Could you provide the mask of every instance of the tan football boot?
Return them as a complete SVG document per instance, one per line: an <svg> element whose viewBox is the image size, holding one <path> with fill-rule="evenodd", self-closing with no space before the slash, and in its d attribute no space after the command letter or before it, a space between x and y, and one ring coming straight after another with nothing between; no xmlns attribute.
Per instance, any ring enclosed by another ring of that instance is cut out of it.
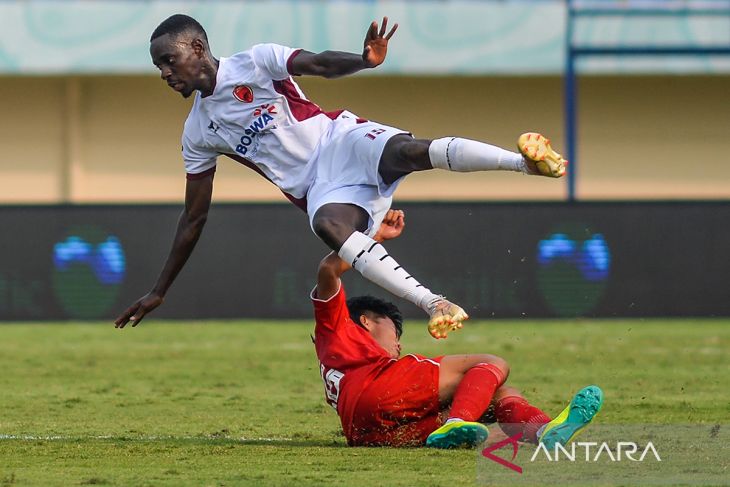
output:
<svg viewBox="0 0 730 487"><path fill-rule="evenodd" d="M445 299L433 303L429 308L430 321L429 319L428 330L432 337L436 339L447 338L448 333L463 328L462 322L469 318L468 314L459 306Z"/></svg>
<svg viewBox="0 0 730 487"><path fill-rule="evenodd" d="M558 153L551 148L549 139L538 133L529 132L521 135L518 140L518 148L520 152L525 158L529 171L533 174L542 175L547 177L560 178L566 173L566 169L567 161Z"/></svg>

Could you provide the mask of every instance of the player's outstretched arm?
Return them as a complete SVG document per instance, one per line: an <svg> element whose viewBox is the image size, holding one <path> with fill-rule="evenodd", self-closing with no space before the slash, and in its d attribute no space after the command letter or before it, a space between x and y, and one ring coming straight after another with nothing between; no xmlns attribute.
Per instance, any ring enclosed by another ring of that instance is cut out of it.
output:
<svg viewBox="0 0 730 487"><path fill-rule="evenodd" d="M212 197L213 175L211 175L199 180L187 180L185 207L180 217L170 253L153 289L134 303L121 314L115 321L115 328L123 328L131 321L133 327L140 323L146 314L158 307L162 303L169 288L189 258L201 234L206 221Z"/></svg>
<svg viewBox="0 0 730 487"><path fill-rule="evenodd" d="M352 267L340 258L336 252L331 252L320 262L318 270L317 289L317 298L325 300L336 294L340 286L340 277ZM396 238L401 234L405 226L404 213L402 210L389 210L380 226L378 231L373 239L379 242Z"/></svg>
<svg viewBox="0 0 730 487"><path fill-rule="evenodd" d="M292 74L321 76L327 78L334 78L348 75L367 68L373 68L383 63L387 53L388 42L397 29L398 24L394 25L386 35L388 18L384 17L380 29L376 21L372 22L366 34L362 55L337 51L325 51L317 54L307 51L302 51L292 59Z"/></svg>

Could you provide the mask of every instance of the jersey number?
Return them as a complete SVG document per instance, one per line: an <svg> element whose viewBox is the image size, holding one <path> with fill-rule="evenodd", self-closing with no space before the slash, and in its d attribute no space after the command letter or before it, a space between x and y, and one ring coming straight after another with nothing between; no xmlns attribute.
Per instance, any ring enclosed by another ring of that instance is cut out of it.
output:
<svg viewBox="0 0 730 487"><path fill-rule="evenodd" d="M340 390L340 382L344 375L343 373L335 369L328 369L323 365L320 366L322 379L323 379L327 403L331 405L336 411Z"/></svg>
<svg viewBox="0 0 730 487"><path fill-rule="evenodd" d="M374 129L365 134L365 138L366 137L372 140L375 140L376 136L386 132L386 130L384 129Z"/></svg>

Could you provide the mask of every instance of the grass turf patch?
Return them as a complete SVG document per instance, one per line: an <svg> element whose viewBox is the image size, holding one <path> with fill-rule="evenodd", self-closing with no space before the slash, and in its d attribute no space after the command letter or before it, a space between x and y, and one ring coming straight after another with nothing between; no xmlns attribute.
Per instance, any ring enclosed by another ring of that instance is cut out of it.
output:
<svg viewBox="0 0 730 487"><path fill-rule="evenodd" d="M164 322L149 320L135 329L115 330L111 324L6 324L0 326L0 486L7 485L443 485L475 485L476 457L475 452L346 447L337 416L324 401L318 365L310 338L312 323L260 321L224 322ZM433 341L422 326L405 324L404 353L416 352L431 356L460 353L492 353L507 358L512 370L508 383L522 390L529 400L551 414L558 414L578 388L595 382L607 395L600 423L711 423L730 416L730 394L726 386L730 372L730 322L719 320L610 321L529 321L474 322L444 341Z"/></svg>

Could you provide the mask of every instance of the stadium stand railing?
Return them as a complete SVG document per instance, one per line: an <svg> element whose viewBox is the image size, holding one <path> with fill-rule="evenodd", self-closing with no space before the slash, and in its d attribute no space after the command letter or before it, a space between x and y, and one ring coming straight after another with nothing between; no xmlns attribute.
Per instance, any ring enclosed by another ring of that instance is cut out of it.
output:
<svg viewBox="0 0 730 487"><path fill-rule="evenodd" d="M724 16L730 23L730 0L705 1L697 0L567 0L567 15L565 45L564 94L565 131L566 135L566 155L571 164L567 179L567 197L569 201L576 201L576 183L578 171L577 148L577 110L578 96L577 89L578 61L583 58L592 57L616 57L633 56L656 57L679 56L730 56L730 38L727 43L714 45L686 44L662 45L655 43L627 43L619 46L599 45L589 45L575 39L576 25L583 19L597 19L610 17L655 19L671 17L711 17Z"/></svg>

